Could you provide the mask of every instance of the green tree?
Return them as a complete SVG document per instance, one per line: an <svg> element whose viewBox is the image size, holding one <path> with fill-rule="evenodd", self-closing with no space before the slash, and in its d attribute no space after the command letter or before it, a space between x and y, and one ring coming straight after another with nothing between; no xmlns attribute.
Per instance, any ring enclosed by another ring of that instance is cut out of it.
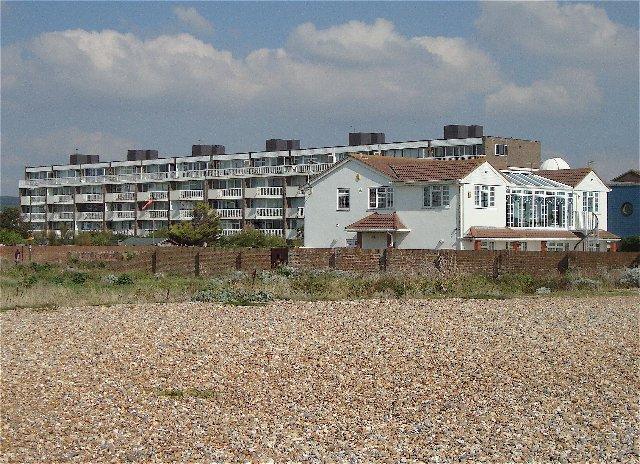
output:
<svg viewBox="0 0 640 464"><path fill-rule="evenodd" d="M4 229L18 233L21 237L26 238L29 234L29 225L22 220L21 211L19 207L8 207L0 212L0 229Z"/></svg>
<svg viewBox="0 0 640 464"><path fill-rule="evenodd" d="M195 205L193 217L191 221L187 222L182 222L172 225L169 231L169 238L178 244L202 246L206 243L212 245L218 241L221 232L219 216L206 203L200 202Z"/></svg>
<svg viewBox="0 0 640 464"><path fill-rule="evenodd" d="M19 244L24 243L25 239L22 235L14 230L6 229L2 228L0 231L0 244L7 245L15 245Z"/></svg>
<svg viewBox="0 0 640 464"><path fill-rule="evenodd" d="M278 236L268 235L261 232L258 230L249 228L232 235L224 237L220 241L222 246L233 248L274 248L287 246L286 241L284 238Z"/></svg>
<svg viewBox="0 0 640 464"><path fill-rule="evenodd" d="M627 252L636 252L640 251L640 236L629 236L631 237L626 237L621 240L620 245L620 251Z"/></svg>

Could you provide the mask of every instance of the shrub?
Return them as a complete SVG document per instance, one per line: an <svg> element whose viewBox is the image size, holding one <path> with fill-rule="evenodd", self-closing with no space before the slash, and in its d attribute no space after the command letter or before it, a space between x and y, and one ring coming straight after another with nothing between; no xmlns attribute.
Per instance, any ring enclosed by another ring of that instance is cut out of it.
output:
<svg viewBox="0 0 640 464"><path fill-rule="evenodd" d="M635 235L637 236L632 236L623 238L620 243L620 251L627 252L640 252L640 235Z"/></svg>
<svg viewBox="0 0 640 464"><path fill-rule="evenodd" d="M71 283L79 285L83 285L87 280L89 276L85 273L73 271L65 271L64 273L64 277L70 281Z"/></svg>
<svg viewBox="0 0 640 464"><path fill-rule="evenodd" d="M620 284L631 287L640 287L640 267L630 268L625 270L621 275L619 280Z"/></svg>
<svg viewBox="0 0 640 464"><path fill-rule="evenodd" d="M134 283L133 279L131 275L125 273L118 276L117 277L114 283L116 285L130 285Z"/></svg>
<svg viewBox="0 0 640 464"><path fill-rule="evenodd" d="M569 286L574 289L583 290L596 290L601 286L601 282L596 280L583 277L574 277L569 280Z"/></svg>
<svg viewBox="0 0 640 464"><path fill-rule="evenodd" d="M197 292L192 298L193 301L202 302L216 302L226 304L242 306L261 305L273 300L272 295L267 292L261 291L256 292L231 289L224 289L218 290L208 289Z"/></svg>
<svg viewBox="0 0 640 464"><path fill-rule="evenodd" d="M0 244L9 245L15 245L24 243L24 239L20 233L14 230L2 228L0 231Z"/></svg>
<svg viewBox="0 0 640 464"><path fill-rule="evenodd" d="M108 275L103 276L101 280L102 283L108 285L113 285L117 283L118 278L116 275L112 274L108 274Z"/></svg>

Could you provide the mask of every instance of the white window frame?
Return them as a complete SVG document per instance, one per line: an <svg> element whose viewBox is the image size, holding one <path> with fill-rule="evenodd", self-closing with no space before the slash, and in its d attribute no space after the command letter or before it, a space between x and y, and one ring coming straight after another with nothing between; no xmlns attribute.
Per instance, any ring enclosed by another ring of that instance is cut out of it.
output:
<svg viewBox="0 0 640 464"><path fill-rule="evenodd" d="M554 251L561 252L568 251L569 249L569 244L568 242L556 241L548 241L547 244L547 248L546 246L547 251L554 252Z"/></svg>
<svg viewBox="0 0 640 464"><path fill-rule="evenodd" d="M480 248L481 250L485 250L494 251L495 249L495 242L490 240L482 240L480 243Z"/></svg>
<svg viewBox="0 0 640 464"><path fill-rule="evenodd" d="M583 192L583 211L588 212L599 213L599 192L595 191L591 191L589 192Z"/></svg>
<svg viewBox="0 0 640 464"><path fill-rule="evenodd" d="M474 185L474 204L476 208L480 208L484 209L489 208L495 208L495 199L496 187L487 185ZM485 202L485 198L486 200L486 205Z"/></svg>
<svg viewBox="0 0 640 464"><path fill-rule="evenodd" d="M349 211L350 209L350 188L338 187L337 190L337 197L336 210L339 211ZM347 202L347 206L341 206L340 203L341 198L346 198Z"/></svg>
<svg viewBox="0 0 640 464"><path fill-rule="evenodd" d="M369 209L387 209L393 207L393 187L387 186L381 186L377 187L369 187L369 196L368 194L369 202Z"/></svg>
<svg viewBox="0 0 640 464"><path fill-rule="evenodd" d="M507 156L508 154L508 145L506 144L495 144L494 149L494 154L497 156Z"/></svg>
<svg viewBox="0 0 640 464"><path fill-rule="evenodd" d="M425 186L423 190L423 208L450 208L450 185L440 185L433 185ZM438 197L439 194L440 204L436 204L437 202L433 200Z"/></svg>

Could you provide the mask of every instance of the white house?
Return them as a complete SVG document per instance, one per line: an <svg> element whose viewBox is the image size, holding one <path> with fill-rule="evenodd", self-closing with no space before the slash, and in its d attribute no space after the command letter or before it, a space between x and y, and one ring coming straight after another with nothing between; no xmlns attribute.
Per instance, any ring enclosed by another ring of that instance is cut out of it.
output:
<svg viewBox="0 0 640 464"><path fill-rule="evenodd" d="M356 246L364 248L459 249L569 250L576 248L581 249L604 250L618 238L606 232L606 185L591 169L547 171L515 170L498 171L483 158L447 160L395 158L363 155L349 157L312 179L306 189L305 206L305 247L335 247Z"/></svg>

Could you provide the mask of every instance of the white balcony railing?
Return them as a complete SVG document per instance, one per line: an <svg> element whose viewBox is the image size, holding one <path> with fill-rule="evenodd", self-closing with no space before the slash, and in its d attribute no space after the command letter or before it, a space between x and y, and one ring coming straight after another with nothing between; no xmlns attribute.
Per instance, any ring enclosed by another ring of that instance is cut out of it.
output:
<svg viewBox="0 0 640 464"><path fill-rule="evenodd" d="M30 218L31 222L44 222L46 217L46 214L44 213L30 213Z"/></svg>
<svg viewBox="0 0 640 464"><path fill-rule="evenodd" d="M194 215L193 210L180 210L178 211L174 211L172 215L173 220L174 219L181 220L192 220Z"/></svg>
<svg viewBox="0 0 640 464"><path fill-rule="evenodd" d="M89 194L76 194L75 198L77 203L89 203L102 202L103 197L102 194L98 193L91 193Z"/></svg>
<svg viewBox="0 0 640 464"><path fill-rule="evenodd" d="M228 236L236 234L240 232L241 232L242 229L238 229L240 228L236 229L223 229L222 231L222 235L224 236Z"/></svg>
<svg viewBox="0 0 640 464"><path fill-rule="evenodd" d="M135 199L135 193L133 192L120 192L115 194L115 201L134 201Z"/></svg>
<svg viewBox="0 0 640 464"><path fill-rule="evenodd" d="M20 188L26 188L44 186L82 185L91 184L144 182L149 181L164 181L173 179L229 178L301 174L312 175L323 171L331 167L334 163L324 163L320 164L292 165L254 167L248 167L217 169L200 170L154 173L143 173L72 177L22 180L18 183Z"/></svg>
<svg viewBox="0 0 640 464"><path fill-rule="evenodd" d="M304 207L297 207L297 218L304 218Z"/></svg>
<svg viewBox="0 0 640 464"><path fill-rule="evenodd" d="M283 229L257 229L261 232L266 235L277 236L283 236Z"/></svg>
<svg viewBox="0 0 640 464"><path fill-rule="evenodd" d="M73 221L76 213L67 211L68 212L55 212L50 214L49 219L49 220L56 221Z"/></svg>
<svg viewBox="0 0 640 464"><path fill-rule="evenodd" d="M181 190L179 194L179 198L181 199L190 200L200 200L204 199L204 191L202 190Z"/></svg>
<svg viewBox="0 0 640 464"><path fill-rule="evenodd" d="M267 197L282 196L283 191L282 187L257 187L256 194L260 197Z"/></svg>
<svg viewBox="0 0 640 464"><path fill-rule="evenodd" d="M101 212L81 212L77 214L77 220L84 221L91 221L102 220L103 218L103 213Z"/></svg>
<svg viewBox="0 0 640 464"><path fill-rule="evenodd" d="M227 188L225 189L221 189L221 190L220 194L222 198L228 198L233 199L242 197L242 188Z"/></svg>
<svg viewBox="0 0 640 464"><path fill-rule="evenodd" d="M242 209L221 208L223 209L217 209L217 212L220 218L229 219L241 219L242 217Z"/></svg>
<svg viewBox="0 0 640 464"><path fill-rule="evenodd" d="M282 218L283 214L283 208L256 208L256 218Z"/></svg>
<svg viewBox="0 0 640 464"><path fill-rule="evenodd" d="M151 219L167 219L168 217L168 212L165 210L152 210L148 212Z"/></svg>
<svg viewBox="0 0 640 464"><path fill-rule="evenodd" d="M131 220L135 219L135 211L111 211L110 213L109 211L107 218L113 220Z"/></svg>
<svg viewBox="0 0 640 464"><path fill-rule="evenodd" d="M59 203L64 204L73 203L73 196L69 194L64 194L60 195L48 195L48 203Z"/></svg>

